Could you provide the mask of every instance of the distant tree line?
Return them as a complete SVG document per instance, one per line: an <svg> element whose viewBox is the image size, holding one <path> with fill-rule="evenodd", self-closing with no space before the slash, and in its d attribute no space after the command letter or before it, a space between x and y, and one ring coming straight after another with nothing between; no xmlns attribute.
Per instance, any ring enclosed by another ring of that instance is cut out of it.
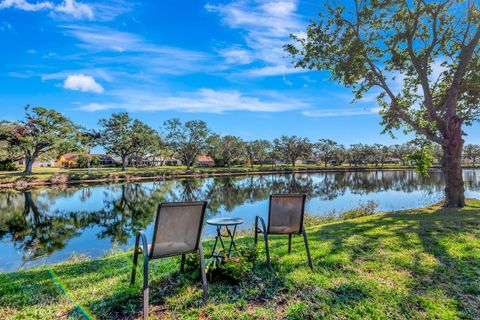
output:
<svg viewBox="0 0 480 320"><path fill-rule="evenodd" d="M128 165L135 166L164 165L166 159L177 159L188 168L194 166L197 158L201 155L212 157L215 166L229 167L240 164L247 165L264 165L289 164L293 166L300 162L304 164L321 164L325 166L348 165L355 166L369 164L380 166L390 163L412 164L415 153L422 155L423 151L419 153L419 144L415 142L388 146L380 144L367 144L359 143L346 146L329 139L313 141L303 137L284 135L273 140L259 139L248 141L233 135L221 135L212 132L204 121L194 120L183 122L178 119L169 119L157 130L137 119L132 119L127 112L112 114L109 118L99 119L99 130L90 130L77 125L57 111L40 107L26 106L25 111L25 119L17 122L0 122L0 165L21 159L25 160L25 173L31 173L33 163L40 158L57 158L67 152L89 153L94 146L102 146L107 153L118 158L123 171ZM480 157L480 146L471 144L465 146L464 157L466 162L475 165ZM96 157L88 157L81 155L77 160L78 167L88 167L98 165L100 160ZM443 155L441 148L432 146L428 150L430 156L440 162Z"/></svg>

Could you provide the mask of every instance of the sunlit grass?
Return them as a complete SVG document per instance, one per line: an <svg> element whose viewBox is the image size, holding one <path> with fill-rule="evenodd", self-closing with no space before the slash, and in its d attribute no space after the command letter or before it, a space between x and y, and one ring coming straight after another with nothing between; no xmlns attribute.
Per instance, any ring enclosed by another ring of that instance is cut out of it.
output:
<svg viewBox="0 0 480 320"><path fill-rule="evenodd" d="M328 223L308 228L315 273L310 272L307 266L302 237L294 237L292 254L287 254L287 237L271 237L273 273L266 272L263 250L253 272L237 285L214 282L209 283L210 297L206 304L202 303L200 283L179 272L178 260L173 258L154 261L150 275L152 318L177 319L276 319L280 318L295 319L480 319L480 201L475 201L462 210L450 210L437 207L374 215ZM128 281L131 264L131 252L113 254L101 259L56 265L51 268L74 299L68 299L48 275L46 267L0 275L0 314L6 319L57 319L81 316L76 303L99 319L128 319L141 317L141 281L129 288ZM239 243L253 243L249 235L239 239Z"/></svg>

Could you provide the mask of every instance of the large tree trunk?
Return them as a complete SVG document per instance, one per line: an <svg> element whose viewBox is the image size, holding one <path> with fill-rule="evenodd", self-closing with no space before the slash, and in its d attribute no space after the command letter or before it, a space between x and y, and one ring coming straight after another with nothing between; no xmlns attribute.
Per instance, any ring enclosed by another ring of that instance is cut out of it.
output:
<svg viewBox="0 0 480 320"><path fill-rule="evenodd" d="M122 171L126 171L127 161L127 157L125 156L123 157L122 158Z"/></svg>
<svg viewBox="0 0 480 320"><path fill-rule="evenodd" d="M460 208L465 206L464 185L461 163L463 145L464 141L461 137L461 130L455 133L453 138L448 140L449 142L448 146L444 146L443 149L444 153L442 161L442 168L445 184L445 202L444 207L453 208Z"/></svg>
<svg viewBox="0 0 480 320"><path fill-rule="evenodd" d="M36 159L36 157L32 156L25 156L25 168L24 173L27 174L31 174L32 172L33 165Z"/></svg>

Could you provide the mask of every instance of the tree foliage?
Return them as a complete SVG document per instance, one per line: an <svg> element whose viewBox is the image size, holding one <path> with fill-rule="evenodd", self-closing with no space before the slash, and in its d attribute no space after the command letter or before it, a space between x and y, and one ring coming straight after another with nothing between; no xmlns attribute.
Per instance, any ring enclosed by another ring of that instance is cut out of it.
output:
<svg viewBox="0 0 480 320"><path fill-rule="evenodd" d="M326 167L328 163L334 159L339 148L340 147L338 143L330 139L320 139L318 142L313 145L313 150L315 155L324 163L325 167Z"/></svg>
<svg viewBox="0 0 480 320"><path fill-rule="evenodd" d="M205 122L200 120L194 120L183 122L179 119L175 118L165 122L164 126L167 132L165 139L167 144L175 153L185 165L189 168L193 165L196 159L201 153L206 151L207 147L207 142L210 132Z"/></svg>
<svg viewBox="0 0 480 320"><path fill-rule="evenodd" d="M460 207L464 205L464 190L460 162L463 143L462 125L469 125L480 117L480 54L478 45L480 37L479 14L475 1L443 0L439 1L367 0L355 0L349 5L336 1L323 2L325 7L317 20L310 23L305 37L292 35L294 42L285 47L294 59L295 67L330 71L331 79L351 88L357 100L370 90L377 94L377 100L381 109L382 123L387 133L402 127L417 133L442 146L444 153L442 164L446 185L446 207Z"/></svg>
<svg viewBox="0 0 480 320"><path fill-rule="evenodd" d="M258 162L262 166L269 158L269 153L272 147L271 142L265 139L259 139L251 141L246 143L245 150L251 166L253 167L254 161Z"/></svg>
<svg viewBox="0 0 480 320"><path fill-rule="evenodd" d="M274 144L275 148L285 160L294 166L297 160L302 157L310 157L312 148L311 144L308 138L304 138L300 137L293 135L295 136L282 136L279 138L274 140Z"/></svg>
<svg viewBox="0 0 480 320"><path fill-rule="evenodd" d="M213 158L217 166L218 165L230 167L234 161L242 160L245 155L245 142L241 138L231 135L227 135L222 137L218 135L212 135L208 141L208 155Z"/></svg>
<svg viewBox="0 0 480 320"><path fill-rule="evenodd" d="M144 154L151 143L155 143L156 139L159 139L158 134L156 131L141 121L137 119L132 120L127 113L113 113L110 118L100 120L99 123L102 128L100 132L100 143L109 154L115 155L120 157L122 161L122 170L125 171L129 157L130 157L136 154Z"/></svg>
<svg viewBox="0 0 480 320"><path fill-rule="evenodd" d="M25 108L25 119L18 122L10 123L3 123L2 127L0 140L6 141L11 154L21 154L25 160L25 173L31 173L33 164L39 157L48 153L58 150L69 150L73 148L77 145L77 127L71 120L54 110L41 107L31 107L27 105Z"/></svg>
<svg viewBox="0 0 480 320"><path fill-rule="evenodd" d="M480 158L480 147L479 145L471 144L466 144L464 150L464 157L469 160L468 161L475 166L476 162L477 159Z"/></svg>

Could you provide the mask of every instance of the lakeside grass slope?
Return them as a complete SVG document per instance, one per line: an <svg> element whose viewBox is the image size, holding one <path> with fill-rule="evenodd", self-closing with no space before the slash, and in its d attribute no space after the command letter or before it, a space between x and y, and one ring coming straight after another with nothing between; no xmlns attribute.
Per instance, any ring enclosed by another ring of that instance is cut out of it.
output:
<svg viewBox="0 0 480 320"><path fill-rule="evenodd" d="M150 271L152 318L219 319L480 319L480 201L471 201L465 209L451 210L435 207L374 215L316 226L308 228L309 238L315 273L308 270L302 237L294 237L291 254L287 254L287 237L271 237L273 273L266 272L263 242L260 242L261 253L252 273L236 286L213 282L209 284L210 297L206 304L202 304L200 283L179 272L178 258L155 260ZM20 272L0 274L0 314L3 319L42 319L83 318L81 308L96 319L129 319L141 317L141 280L133 287L128 286L131 264L131 252L113 254L101 259L72 263L67 263ZM239 243L252 243L252 237L247 236L239 239Z"/></svg>

